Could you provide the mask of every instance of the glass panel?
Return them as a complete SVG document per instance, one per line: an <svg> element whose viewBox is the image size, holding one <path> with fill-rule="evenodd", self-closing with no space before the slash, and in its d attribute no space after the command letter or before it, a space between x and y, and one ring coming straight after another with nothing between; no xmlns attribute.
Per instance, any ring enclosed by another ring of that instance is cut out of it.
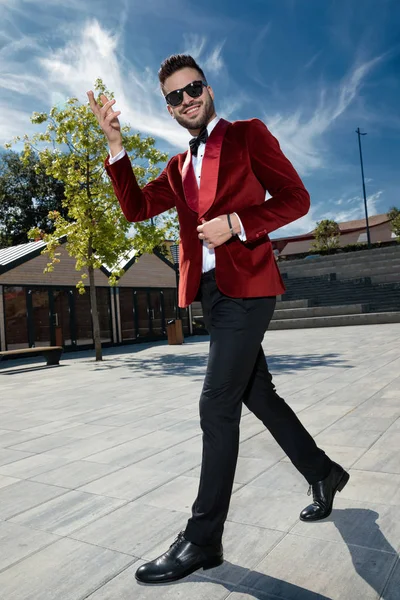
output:
<svg viewBox="0 0 400 600"><path fill-rule="evenodd" d="M139 291L135 291L136 307L138 323L138 336L143 337L148 336L149 332L149 317L148 296L146 291L141 291L137 290Z"/></svg>
<svg viewBox="0 0 400 600"><path fill-rule="evenodd" d="M78 290L74 289L75 318L76 338L77 345L93 345L92 325L90 304L89 291L87 288L85 294L79 294Z"/></svg>
<svg viewBox="0 0 400 600"><path fill-rule="evenodd" d="M35 346L50 346L51 344L50 322L49 303L49 293L47 289L36 289L31 290L32 304L33 332L33 342Z"/></svg>
<svg viewBox="0 0 400 600"><path fill-rule="evenodd" d="M134 307L133 294L133 290L128 288L120 288L119 293L120 313L122 336L122 340L131 340L136 338L135 318Z"/></svg>
<svg viewBox="0 0 400 600"><path fill-rule="evenodd" d="M69 290L53 290L54 308L54 312L52 316L54 329L55 329L55 341L56 345L70 346L72 344L70 326Z"/></svg>
<svg viewBox="0 0 400 600"><path fill-rule="evenodd" d="M163 289L164 301L164 306L166 325L168 321L176 318L176 293L175 289Z"/></svg>
<svg viewBox="0 0 400 600"><path fill-rule="evenodd" d="M183 332L185 336L189 335L190 331L189 326L189 315L188 310L187 308L183 309L181 307L180 312L182 322Z"/></svg>
<svg viewBox="0 0 400 600"><path fill-rule="evenodd" d="M193 302L192 307L192 318L193 334L196 335L207 333L205 326L203 315L203 311L202 306L200 302Z"/></svg>
<svg viewBox="0 0 400 600"><path fill-rule="evenodd" d="M110 298L110 288L96 288L97 305L99 316L100 335L102 343L107 342L111 342L112 338L111 325Z"/></svg>
<svg viewBox="0 0 400 600"><path fill-rule="evenodd" d="M152 291L149 293L150 299L150 313L151 317L152 333L155 335L163 335L162 319L162 315L161 294L159 291Z"/></svg>
<svg viewBox="0 0 400 600"><path fill-rule="evenodd" d="M27 320L26 293L24 288L15 286L4 286L5 315L6 349L11 350L28 347L29 346Z"/></svg>

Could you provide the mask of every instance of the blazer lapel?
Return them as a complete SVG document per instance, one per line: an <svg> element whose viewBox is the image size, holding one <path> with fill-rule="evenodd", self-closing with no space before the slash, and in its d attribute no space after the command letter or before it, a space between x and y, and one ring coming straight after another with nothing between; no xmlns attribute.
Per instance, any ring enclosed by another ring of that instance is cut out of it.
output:
<svg viewBox="0 0 400 600"><path fill-rule="evenodd" d="M221 150L224 137L227 129L231 123L221 118L211 133L206 145L205 153L203 158L201 180L198 196L198 209L199 217L203 217L212 205L215 199L217 187L220 161ZM197 188L196 180L193 181Z"/></svg>
<svg viewBox="0 0 400 600"><path fill-rule="evenodd" d="M197 213L199 205L199 189L197 183L195 174L192 163L192 157L190 149L187 152L186 158L182 168L182 182L186 201L189 207L192 210Z"/></svg>

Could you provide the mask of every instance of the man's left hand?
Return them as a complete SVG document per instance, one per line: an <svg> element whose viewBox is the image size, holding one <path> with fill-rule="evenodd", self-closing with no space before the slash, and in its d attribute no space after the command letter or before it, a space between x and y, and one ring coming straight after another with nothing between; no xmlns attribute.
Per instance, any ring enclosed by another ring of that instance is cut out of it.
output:
<svg viewBox="0 0 400 600"><path fill-rule="evenodd" d="M205 240L208 248L213 249L223 244L232 237L227 218L227 215L222 215L207 222L206 220L202 225L197 227L199 240ZM233 229L235 234L239 233L241 229L239 221L235 214L230 214Z"/></svg>

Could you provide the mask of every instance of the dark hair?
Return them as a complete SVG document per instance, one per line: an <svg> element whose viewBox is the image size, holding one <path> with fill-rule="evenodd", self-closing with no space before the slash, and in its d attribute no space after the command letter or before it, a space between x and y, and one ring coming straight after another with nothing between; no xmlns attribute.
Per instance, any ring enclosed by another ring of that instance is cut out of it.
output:
<svg viewBox="0 0 400 600"><path fill-rule="evenodd" d="M191 68L197 70L201 76L204 80L206 79L203 70L199 66L193 57L189 55L181 54L176 54L178 55L173 55L168 58L164 60L160 67L158 74L159 80L162 88L164 86L165 80L176 72L184 68Z"/></svg>

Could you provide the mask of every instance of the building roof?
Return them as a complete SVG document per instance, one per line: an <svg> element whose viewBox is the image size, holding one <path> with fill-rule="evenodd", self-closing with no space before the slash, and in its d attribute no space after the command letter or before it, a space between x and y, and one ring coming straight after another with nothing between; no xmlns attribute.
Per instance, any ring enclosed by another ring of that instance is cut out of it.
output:
<svg viewBox="0 0 400 600"><path fill-rule="evenodd" d="M0 249L0 275L40 255L47 243L41 240L6 248ZM125 272L135 263L139 256L136 250L132 249L127 256L120 260L116 267L123 268ZM161 260L171 268L174 269L174 265L166 258L155 249L154 254ZM111 274L112 270L109 266L103 265L99 268L108 278ZM60 239L60 244L65 243L66 236Z"/></svg>
<svg viewBox="0 0 400 600"><path fill-rule="evenodd" d="M41 251L46 245L46 243L40 240L40 241L31 242L15 246L0 249L0 273L3 270L7 270L11 265L16 266L21 263L30 258L33 258L33 255L39 255Z"/></svg>
<svg viewBox="0 0 400 600"><path fill-rule="evenodd" d="M355 220L346 222L338 223L340 231L344 231L362 229L366 229L366 222L365 218L363 219ZM379 215L369 216L368 219L369 226L372 227L391 221L386 214L381 214Z"/></svg>
<svg viewBox="0 0 400 600"><path fill-rule="evenodd" d="M363 230L366 229L366 219L360 219L356 220L338 223L340 231L348 233L351 231ZM282 241L292 242L304 240L309 240L314 238L314 230L307 233L292 236L272 238L271 241L275 242ZM369 227L377 226L390 221L387 214L381 214L379 215L369 216L368 220L369 224Z"/></svg>

